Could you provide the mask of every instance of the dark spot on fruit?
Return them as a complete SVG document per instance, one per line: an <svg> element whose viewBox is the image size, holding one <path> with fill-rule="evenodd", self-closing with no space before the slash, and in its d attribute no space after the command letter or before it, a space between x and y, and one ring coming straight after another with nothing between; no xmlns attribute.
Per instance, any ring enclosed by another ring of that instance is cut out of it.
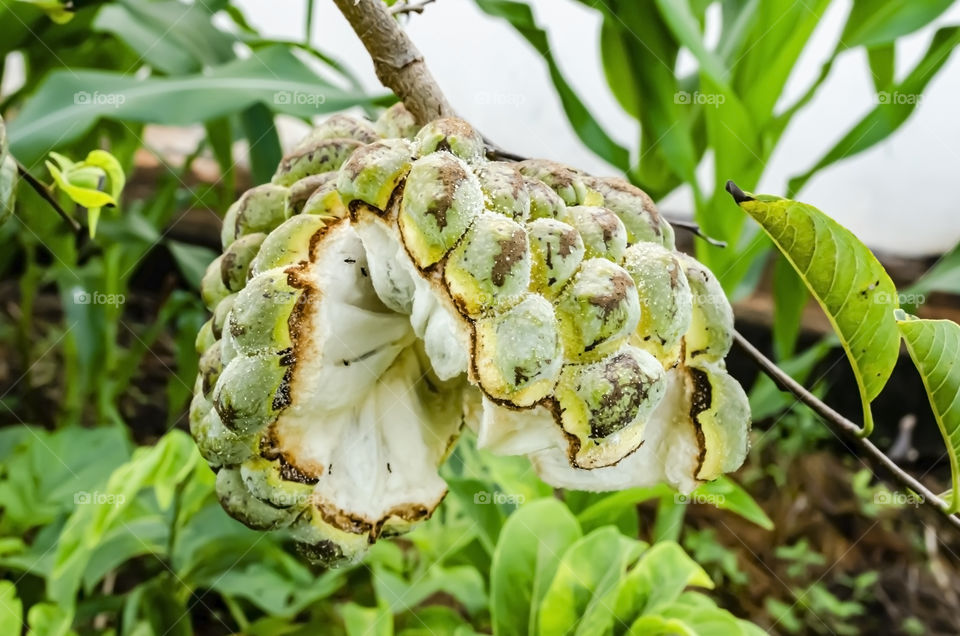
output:
<svg viewBox="0 0 960 636"><path fill-rule="evenodd" d="M501 288L506 282L507 278L515 265L523 260L527 247L526 235L524 231L518 228L509 238L498 241L500 252L494 259L493 267L491 273L491 279L494 285Z"/></svg>

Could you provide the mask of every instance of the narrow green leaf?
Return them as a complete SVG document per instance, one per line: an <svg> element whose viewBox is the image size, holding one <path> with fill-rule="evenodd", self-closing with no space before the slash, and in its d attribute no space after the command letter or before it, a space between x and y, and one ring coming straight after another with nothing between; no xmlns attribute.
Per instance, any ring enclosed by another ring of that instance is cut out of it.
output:
<svg viewBox="0 0 960 636"><path fill-rule="evenodd" d="M394 632L393 627L393 618L389 611L386 607L365 607L351 602L343 605L340 609L343 618L347 636L392 636Z"/></svg>
<svg viewBox="0 0 960 636"><path fill-rule="evenodd" d="M4 580L0 580L0 633L5 634L19 634L22 630L23 611L22 602L18 596L16 587L12 582Z"/></svg>
<svg viewBox="0 0 960 636"><path fill-rule="evenodd" d="M860 46L873 46L891 43L898 38L923 27L940 15L952 4L954 0L854 0L853 6L844 28L838 48L842 49Z"/></svg>
<svg viewBox="0 0 960 636"><path fill-rule="evenodd" d="M761 225L793 267L821 306L838 336L850 362L859 388L864 416L863 434L868 436L874 426L870 405L883 388L890 376L899 354L899 333L892 311L898 306L896 288L881 264L865 245L848 230L811 205L767 195L754 196L743 192L732 182L728 182L727 189L743 210Z"/></svg>
<svg viewBox="0 0 960 636"><path fill-rule="evenodd" d="M696 495L706 497L708 502L712 498L718 508L728 510L766 530L772 530L774 526L773 522L750 494L736 482L728 476L724 475L716 480L704 483L695 490Z"/></svg>
<svg viewBox="0 0 960 636"><path fill-rule="evenodd" d="M547 64L550 75L566 114L577 135L588 148L622 171L627 171L629 167L629 152L617 143L605 132L567 81L552 54L547 34L537 23L530 7L526 4L509 0L477 0L478 6L487 14L507 20L518 32L543 58Z"/></svg>
<svg viewBox="0 0 960 636"><path fill-rule="evenodd" d="M917 319L902 312L898 313L897 324L906 344L908 351L922 378L935 418L945 441L952 471L950 513L960 512L960 463L957 458L960 453L960 325L948 320Z"/></svg>
<svg viewBox="0 0 960 636"><path fill-rule="evenodd" d="M901 295L904 299L904 304L919 305L925 302L927 294L937 291L960 295L960 243L940 258L937 263L933 266L911 285L903 291Z"/></svg>
<svg viewBox="0 0 960 636"><path fill-rule="evenodd" d="M257 103L268 105L270 110L305 118L377 100L362 94L335 87L284 47L277 46L259 50L257 56L212 68L209 73L170 78L139 78L134 75L86 70L57 70L47 75L9 127L11 150L23 163L34 163L47 149L68 145L90 130L100 118L172 125L185 125L207 121L240 112Z"/></svg>
<svg viewBox="0 0 960 636"><path fill-rule="evenodd" d="M960 43L960 27L952 26L938 30L923 57L903 81L891 86L890 90L878 92L877 105L866 115L811 168L806 172L789 180L788 192L791 196L799 191L815 173L832 164L868 149L891 135L908 119L922 99L922 94L926 87L948 60L955 49Z"/></svg>
<svg viewBox="0 0 960 636"><path fill-rule="evenodd" d="M272 177L277 165L281 161L283 153L274 120L273 112L264 104L254 104L242 112L240 116L241 124L248 143L251 174L255 183L268 183Z"/></svg>
<svg viewBox="0 0 960 636"><path fill-rule="evenodd" d="M867 48L868 61L874 85L878 92L886 90L893 85L895 77L895 71L896 51L894 43L890 43Z"/></svg>

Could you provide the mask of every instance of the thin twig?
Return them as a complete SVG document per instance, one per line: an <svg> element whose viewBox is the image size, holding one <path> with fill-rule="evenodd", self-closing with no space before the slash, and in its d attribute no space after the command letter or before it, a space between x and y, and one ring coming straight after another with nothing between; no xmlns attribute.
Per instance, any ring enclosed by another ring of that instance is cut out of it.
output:
<svg viewBox="0 0 960 636"><path fill-rule="evenodd" d="M423 0L417 3L400 2L391 7L390 11L391 15L395 16L412 13L422 14L426 6L436 1L437 0Z"/></svg>
<svg viewBox="0 0 960 636"><path fill-rule="evenodd" d="M919 495L924 503L933 507L945 514L949 522L960 529L960 517L949 512L949 505L899 466L869 440L860 436L861 428L855 423L844 417L819 399L770 360L738 332L734 331L734 339L741 348L781 390L791 393L823 419L834 432L850 441L873 465L889 475L895 482Z"/></svg>
<svg viewBox="0 0 960 636"><path fill-rule="evenodd" d="M698 224L690 221L674 219L668 219L668 221L671 225L688 231L697 237L716 247L725 248L727 247L727 242L711 237L704 233Z"/></svg>
<svg viewBox="0 0 960 636"><path fill-rule="evenodd" d="M83 228L80 223L66 213L58 203L48 187L31 175L25 167L18 161L17 163L18 173L37 194L41 196L58 214L70 227L75 234L82 234Z"/></svg>
<svg viewBox="0 0 960 636"><path fill-rule="evenodd" d="M454 112L436 81L429 72L420 53L392 17L381 0L334 0L372 57L378 77L384 86L394 92L404 103L421 125L441 116L452 116ZM960 517L950 514L948 504L907 473L868 440L860 437L861 428L835 411L808 391L761 353L738 332L734 332L736 342L781 389L791 393L824 419L832 430L846 438L855 446L880 470L887 473L896 482L920 495L924 503L944 513L951 524L960 530ZM496 158L523 159L488 142L488 154Z"/></svg>

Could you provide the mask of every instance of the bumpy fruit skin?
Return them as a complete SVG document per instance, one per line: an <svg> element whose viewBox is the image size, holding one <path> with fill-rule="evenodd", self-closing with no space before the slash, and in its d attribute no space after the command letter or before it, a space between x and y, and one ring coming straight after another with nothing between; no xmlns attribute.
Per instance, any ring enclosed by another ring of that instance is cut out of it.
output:
<svg viewBox="0 0 960 636"><path fill-rule="evenodd" d="M447 490L438 472L465 424L476 431L479 446L498 453L527 455L541 478L554 486L599 491L667 483L684 491L740 466L748 449L749 409L743 389L723 368L732 333L732 312L715 276L698 262L674 249L673 232L644 192L619 179L598 179L553 161L529 160L515 164L487 161L482 137L462 119L439 119L419 129L399 103L372 123L337 115L319 126L284 159L272 183L252 188L226 213L222 252L202 278L202 298L213 315L198 334L199 370L189 425L203 456L217 472L217 494L226 511L253 528L287 532L309 559L331 564L355 560L378 538L404 532L433 513Z"/></svg>

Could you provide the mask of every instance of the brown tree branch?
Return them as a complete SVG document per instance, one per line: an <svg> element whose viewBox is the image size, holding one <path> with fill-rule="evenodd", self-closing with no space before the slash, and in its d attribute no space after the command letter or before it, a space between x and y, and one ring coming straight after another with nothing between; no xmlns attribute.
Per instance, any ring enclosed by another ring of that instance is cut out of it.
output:
<svg viewBox="0 0 960 636"><path fill-rule="evenodd" d="M79 222L65 212L47 186L39 181L29 173L29 171L18 160L17 165L18 173L31 188L53 208L56 212L70 227L75 234L82 234L83 228Z"/></svg>
<svg viewBox="0 0 960 636"><path fill-rule="evenodd" d="M394 92L404 103L421 125L441 116L449 116L455 113L427 68L422 56L391 15L381 0L334 0L365 46L373 59L377 75L383 85ZM949 505L899 466L868 440L858 436L861 428L825 404L767 358L738 332L734 332L735 340L745 352L781 389L794 395L821 417L834 432L848 440L871 462L877 471L888 474L892 480L920 496L923 502L944 513L951 524L960 529L960 517L949 514ZM488 154L498 158L511 159L522 159L488 142Z"/></svg>
<svg viewBox="0 0 960 636"><path fill-rule="evenodd" d="M393 91L404 103L407 108L421 125L443 116L453 116L454 112L426 65L421 54L391 15L382 0L333 0L346 18L372 58L377 76L383 85Z"/></svg>

